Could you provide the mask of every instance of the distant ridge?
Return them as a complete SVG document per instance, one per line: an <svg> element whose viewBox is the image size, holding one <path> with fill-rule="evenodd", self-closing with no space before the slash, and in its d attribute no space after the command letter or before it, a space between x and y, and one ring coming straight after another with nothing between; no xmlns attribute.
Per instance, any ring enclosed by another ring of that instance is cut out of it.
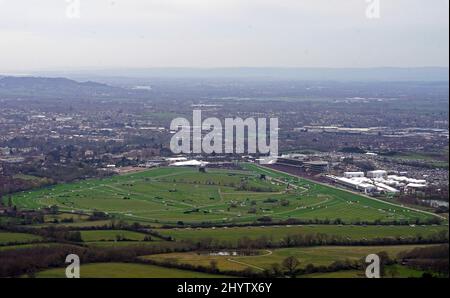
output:
<svg viewBox="0 0 450 298"><path fill-rule="evenodd" d="M114 87L106 84L89 81L81 82L65 78L57 77L50 78L48 77L42 77L22 76L18 77L8 76L0 76L0 95L9 96L35 97L36 96L54 98L54 97L73 98L87 98L107 98L138 93L138 92L118 87Z"/></svg>
<svg viewBox="0 0 450 298"><path fill-rule="evenodd" d="M91 81L83 82L78 82L65 78L59 78L37 77L17 77L7 76L5 77L0 77L0 88L18 88L26 86L26 87L38 89L46 89L50 85L54 88L65 87L63 88L74 87L78 88L80 87L103 88L108 88L109 86L105 84L97 83Z"/></svg>
<svg viewBox="0 0 450 298"><path fill-rule="evenodd" d="M131 68L100 70L83 70L59 72L42 72L38 74L49 75L56 74L71 78L108 77L153 78L202 78L219 79L223 78L240 79L273 79L290 80L313 81L419 81L449 81L449 69L446 67L426 67L404 68L391 67L373 68L283 68L269 67L265 68L245 67L237 68L149 68L135 69Z"/></svg>

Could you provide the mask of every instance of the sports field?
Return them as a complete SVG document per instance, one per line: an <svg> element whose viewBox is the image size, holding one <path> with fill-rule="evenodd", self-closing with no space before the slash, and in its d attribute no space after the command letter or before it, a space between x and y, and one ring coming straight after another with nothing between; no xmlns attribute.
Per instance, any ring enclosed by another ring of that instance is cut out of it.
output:
<svg viewBox="0 0 450 298"><path fill-rule="evenodd" d="M14 204L22 208L36 209L56 205L63 211L72 212L79 211L84 212L103 211L121 218L138 221L158 223L197 223L201 222L220 223L238 223L253 222L262 217L269 217L273 220L299 219L304 220L333 220L340 219L347 222L356 221L388 221L417 220L424 221L433 217L433 215L374 200L360 195L282 174L252 165L247 165L247 171L218 170L208 169L208 173L201 173L193 168L159 168L147 171L104 179L90 180L75 183L65 184L29 192L16 193L13 197ZM267 179L261 179L261 174L267 175Z"/></svg>

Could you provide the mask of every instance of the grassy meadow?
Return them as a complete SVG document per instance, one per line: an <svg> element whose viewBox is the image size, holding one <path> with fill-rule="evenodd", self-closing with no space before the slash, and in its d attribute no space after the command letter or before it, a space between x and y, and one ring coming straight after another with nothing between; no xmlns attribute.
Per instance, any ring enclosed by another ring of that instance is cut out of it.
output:
<svg viewBox="0 0 450 298"><path fill-rule="evenodd" d="M235 270L240 271L249 268L261 271L265 269L269 269L272 264L281 264L284 259L291 256L296 257L300 262L300 268L304 268L310 264L317 266L328 266L337 261L346 261L344 260L356 261L360 260L370 254L377 254L381 252L387 252L389 257L395 259L400 252L409 251L418 247L428 247L425 245L402 245L400 246L370 246L358 247L336 246L305 247L303 248L286 248L270 250L260 250L258 255L246 256L218 256L205 252L172 253L147 256L142 258L158 261L174 262L184 264L210 266L212 260L216 261L219 269L224 270Z"/></svg>
<svg viewBox="0 0 450 298"><path fill-rule="evenodd" d="M111 278L223 278L224 276L175 269L149 265L124 263L98 263L94 264L80 265L80 278L102 278L106 277ZM40 272L36 274L36 278L65 278L65 268L58 268L56 269L51 269Z"/></svg>
<svg viewBox="0 0 450 298"><path fill-rule="evenodd" d="M279 241L288 235L325 233L323 234L342 236L353 240L357 240L381 238L397 238L404 237L404 238L420 236L427 237L444 231L448 231L448 226L350 226L328 225L308 225L300 226L294 225L292 226L276 226L254 227L213 228L199 228L157 229L156 231L165 236L171 236L176 240L197 240L209 238L235 243L240 239L246 237L253 239L264 237Z"/></svg>

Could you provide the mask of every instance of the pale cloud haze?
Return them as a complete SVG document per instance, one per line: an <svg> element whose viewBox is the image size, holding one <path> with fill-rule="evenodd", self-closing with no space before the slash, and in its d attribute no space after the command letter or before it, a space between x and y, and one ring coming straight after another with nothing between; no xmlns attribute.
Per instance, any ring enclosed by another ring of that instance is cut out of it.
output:
<svg viewBox="0 0 450 298"><path fill-rule="evenodd" d="M81 14L79 19L71 19L66 16L66 8L68 4L65 0L0 0L0 71L23 71L40 69L138 67L232 67L243 66L264 67L271 66L294 67L371 67L394 66L406 67L427 66L448 66L449 36L448 0L381 0L381 19L367 19L365 13L367 5L366 0L81 0Z"/></svg>

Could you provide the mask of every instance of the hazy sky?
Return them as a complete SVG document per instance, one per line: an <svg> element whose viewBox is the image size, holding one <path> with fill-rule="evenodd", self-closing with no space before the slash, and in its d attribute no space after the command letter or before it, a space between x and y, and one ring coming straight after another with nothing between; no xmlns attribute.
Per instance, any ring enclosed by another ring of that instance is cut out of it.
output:
<svg viewBox="0 0 450 298"><path fill-rule="evenodd" d="M449 66L449 27L448 0L380 0L380 19L370 19L366 17L367 0L80 0L80 18L68 18L66 10L72 0L0 0L0 72L73 68L150 67L220 67L253 66L313 67ZM69 15L76 16L76 12Z"/></svg>

